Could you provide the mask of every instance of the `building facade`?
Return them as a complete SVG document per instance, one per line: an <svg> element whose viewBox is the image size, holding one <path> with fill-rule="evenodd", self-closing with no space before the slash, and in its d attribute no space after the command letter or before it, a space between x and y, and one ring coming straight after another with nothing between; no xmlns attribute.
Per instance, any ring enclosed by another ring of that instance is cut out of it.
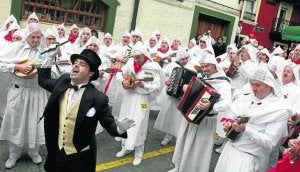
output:
<svg viewBox="0 0 300 172"><path fill-rule="evenodd" d="M288 42L284 41L281 37L284 30L287 26L300 25L300 0L243 0L242 2L243 4L241 10L241 15L240 17L243 22L242 36L249 36L254 29L255 33L255 36L259 44L271 49L274 47L279 45L288 47Z"/></svg>
<svg viewBox="0 0 300 172"><path fill-rule="evenodd" d="M166 35L170 39L178 38L182 41L183 45L187 45L188 40L199 34L203 34L206 29L211 29L214 38L220 37L224 37L228 44L234 41L235 33L240 14L241 3L236 0L144 0L1 0L0 5L3 8L0 13L0 21L2 24L10 14L14 14L22 27L26 26L26 20L29 14L34 11L36 12L44 29L48 28L55 24L65 23L66 26L70 26L74 23L81 27L86 26L93 28L99 31L100 35L106 32L112 33L116 42L119 42L124 32L132 30L136 26L142 30L144 39L152 35L154 30L158 29L162 35Z"/></svg>

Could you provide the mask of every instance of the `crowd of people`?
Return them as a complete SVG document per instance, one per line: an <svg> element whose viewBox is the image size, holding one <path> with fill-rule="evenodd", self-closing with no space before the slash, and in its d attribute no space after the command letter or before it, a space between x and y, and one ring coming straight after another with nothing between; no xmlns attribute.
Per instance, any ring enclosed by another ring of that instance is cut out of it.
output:
<svg viewBox="0 0 300 172"><path fill-rule="evenodd" d="M96 155L95 136L105 128L120 144L120 151L115 154L119 158L134 152L133 166L141 165L146 141L150 109L160 111L153 127L166 134L161 141L162 146L168 145L172 139L177 139L172 161L176 167L169 172L199 171L204 172L209 171L212 152L221 153L214 171L221 172L241 171L246 172L283 171L289 168L289 172L300 170L300 139L299 135L300 117L300 87L299 83L300 45L295 45L288 55L280 46L270 50L260 45L246 44L241 47L232 44L226 45L221 36L214 40L209 29L204 34L190 40L186 48L182 45L180 39L175 38L171 41L156 29L148 39L144 39L141 31L137 26L133 31L124 33L120 41L114 40L111 34L107 33L100 39L97 32L87 27L82 28L72 25L68 36L63 24L53 26L42 32L39 25L39 19L33 12L28 18L26 27L21 29L14 16L8 17L0 31L0 73L2 80L1 85L1 119L0 140L7 140L10 155L5 164L5 168L13 168L20 157L23 149L27 151L34 164L39 164L43 161L38 148L45 143L47 148L46 171L95 171ZM200 123L192 123L177 107L181 99L167 94L166 89L179 86L186 95L191 86L187 83L175 86L173 68L183 68L193 73L219 96L216 100L203 98L193 104L200 112L205 111L205 116ZM228 136L235 132L234 139ZM214 144L220 146L214 151ZM287 149L281 153L284 145Z"/></svg>

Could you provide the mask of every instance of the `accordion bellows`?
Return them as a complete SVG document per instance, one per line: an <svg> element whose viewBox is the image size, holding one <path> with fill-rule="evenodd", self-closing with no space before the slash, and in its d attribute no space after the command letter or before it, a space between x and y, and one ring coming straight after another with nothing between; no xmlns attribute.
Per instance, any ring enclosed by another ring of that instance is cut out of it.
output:
<svg viewBox="0 0 300 172"><path fill-rule="evenodd" d="M187 120L195 124L200 124L204 117L205 117L209 114L213 107L213 106L220 96L214 88L203 80L199 79L200 78L193 77L190 82L186 91L180 101L178 105L178 108L182 113L186 119ZM198 104L202 101L202 102L207 100L209 100L211 103L209 108L205 110L201 110L198 108Z"/></svg>
<svg viewBox="0 0 300 172"><path fill-rule="evenodd" d="M197 73L186 68L182 67L175 67L172 71L171 75L170 76L171 83L168 87L166 91L168 95L176 98L180 98L183 94L182 88L184 84L188 84L190 81L192 77L196 77L197 75Z"/></svg>

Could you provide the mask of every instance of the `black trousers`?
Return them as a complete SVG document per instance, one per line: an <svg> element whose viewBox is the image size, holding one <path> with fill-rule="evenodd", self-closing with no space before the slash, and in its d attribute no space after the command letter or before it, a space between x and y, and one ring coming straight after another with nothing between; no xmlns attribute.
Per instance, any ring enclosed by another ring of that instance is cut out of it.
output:
<svg viewBox="0 0 300 172"><path fill-rule="evenodd" d="M95 166L96 166L93 154L91 150L91 149L81 152L69 155L66 155L66 154L63 148L62 150L57 151L55 157L55 172L95 172Z"/></svg>

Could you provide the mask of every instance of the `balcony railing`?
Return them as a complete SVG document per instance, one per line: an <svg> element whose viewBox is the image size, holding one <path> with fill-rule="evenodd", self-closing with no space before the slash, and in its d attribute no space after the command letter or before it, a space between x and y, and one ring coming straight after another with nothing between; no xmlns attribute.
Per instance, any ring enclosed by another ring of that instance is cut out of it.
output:
<svg viewBox="0 0 300 172"><path fill-rule="evenodd" d="M300 25L300 23L298 22L291 21L278 18L274 18L272 22L272 25L271 32L278 32L282 33L287 26L293 26Z"/></svg>

